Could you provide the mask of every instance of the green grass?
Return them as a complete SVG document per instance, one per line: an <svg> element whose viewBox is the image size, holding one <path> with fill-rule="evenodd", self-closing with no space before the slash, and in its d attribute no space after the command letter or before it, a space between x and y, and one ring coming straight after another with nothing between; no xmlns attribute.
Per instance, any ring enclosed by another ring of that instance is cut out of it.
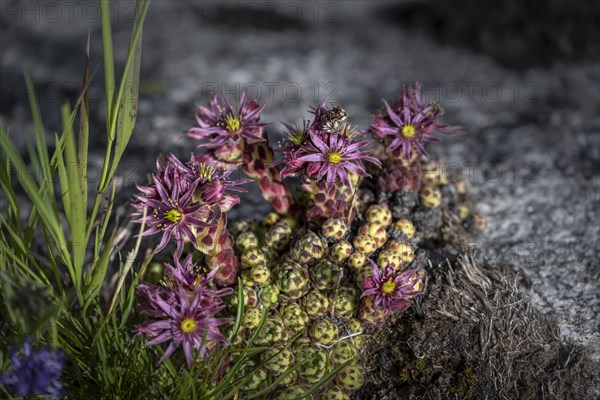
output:
<svg viewBox="0 0 600 400"><path fill-rule="evenodd" d="M120 274L117 287L107 287L107 273L111 270L110 261L115 252L113 241L118 228L112 212L115 193L114 174L135 128L143 24L150 1L140 0L137 5L138 12L132 30L123 74L117 79L114 66L110 8L108 0L101 0L102 34L107 113L105 158L98 187L90 187L87 178L88 147L90 131L87 89L92 79L89 69L89 37L86 54L84 77L81 84L81 93L75 104L63 104L56 112L61 115L62 131L54 134L54 150L50 151L32 80L25 69L24 74L33 121L35 141L27 161L17 150L11 140L11 135L24 135L26 132L10 132L7 127L0 126L0 187L7 204L6 212L0 216L0 313L3 322L0 326L0 369L5 369L8 364L6 357L12 346L23 341L26 335L32 337L34 343L52 345L63 349L67 357L66 385L74 398L96 398L100 392L103 398L156 398L169 384L165 368L155 368L156 354L142 347L142 342L133 336L131 312L135 297L134 287L140 279L143 269L133 252L125 262L111 267L119 267ZM102 287L112 293L112 302L106 305L100 297ZM40 165L40 174L29 174L27 165ZM88 197L94 198L94 203L87 205ZM33 249L41 247L43 251L37 254ZM26 213L30 216L24 221L22 216Z"/></svg>

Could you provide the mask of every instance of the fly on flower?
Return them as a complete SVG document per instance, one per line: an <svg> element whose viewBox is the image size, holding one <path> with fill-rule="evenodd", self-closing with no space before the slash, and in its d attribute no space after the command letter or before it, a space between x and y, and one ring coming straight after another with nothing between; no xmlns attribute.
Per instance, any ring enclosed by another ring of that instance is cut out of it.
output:
<svg viewBox="0 0 600 400"><path fill-rule="evenodd" d="M343 108L336 106L331 109L326 111L323 115L320 120L321 125L321 129L326 132L338 132L342 130L349 116L347 112Z"/></svg>
<svg viewBox="0 0 600 400"><path fill-rule="evenodd" d="M313 110L316 119L302 130L286 125L290 131L290 145L278 149L284 154L279 162L284 164L281 174L282 177L297 175L303 173L310 178L319 181L325 179L327 185L331 187L338 181L347 186L352 186L348 174L354 173L360 176L368 176L363 163L364 161L372 163L380 167L380 161L374 157L370 156L372 150L364 149L372 142L368 141L355 142L353 133L346 123L348 115L341 107L335 107L328 111L323 104Z"/></svg>

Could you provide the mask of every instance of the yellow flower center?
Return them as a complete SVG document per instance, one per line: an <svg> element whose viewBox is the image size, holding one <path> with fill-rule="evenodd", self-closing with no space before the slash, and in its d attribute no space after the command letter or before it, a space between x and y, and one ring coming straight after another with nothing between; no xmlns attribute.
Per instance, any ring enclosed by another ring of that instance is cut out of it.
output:
<svg viewBox="0 0 600 400"><path fill-rule="evenodd" d="M165 218L174 223L178 222L181 218L182 215L180 211L176 209L171 209L165 213Z"/></svg>
<svg viewBox="0 0 600 400"><path fill-rule="evenodd" d="M202 180L206 181L211 182L213 174L215 170L214 167L211 166L204 163L200 163L199 166L199 176Z"/></svg>
<svg viewBox="0 0 600 400"><path fill-rule="evenodd" d="M416 131L414 126L410 124L403 126L401 131L403 136L407 138L410 138L414 136Z"/></svg>
<svg viewBox="0 0 600 400"><path fill-rule="evenodd" d="M392 280L394 279L389 279L389 280L385 282L382 286L382 292L386 295L388 295L394 292L395 287L396 289L396 283Z"/></svg>
<svg viewBox="0 0 600 400"><path fill-rule="evenodd" d="M185 333L189 333L195 330L196 326L196 321L190 318L186 318L181 321L180 326L181 330Z"/></svg>
<svg viewBox="0 0 600 400"><path fill-rule="evenodd" d="M289 133L288 138L294 145L299 146L304 142L305 136L305 132L299 129Z"/></svg>
<svg viewBox="0 0 600 400"><path fill-rule="evenodd" d="M239 119L236 115L228 115L225 117L225 121L226 129L230 132L236 132L240 129L241 123Z"/></svg>
<svg viewBox="0 0 600 400"><path fill-rule="evenodd" d="M339 163L341 161L342 157L342 156L340 153L336 152L332 152L330 153L329 153L327 158L329 163L335 164Z"/></svg>

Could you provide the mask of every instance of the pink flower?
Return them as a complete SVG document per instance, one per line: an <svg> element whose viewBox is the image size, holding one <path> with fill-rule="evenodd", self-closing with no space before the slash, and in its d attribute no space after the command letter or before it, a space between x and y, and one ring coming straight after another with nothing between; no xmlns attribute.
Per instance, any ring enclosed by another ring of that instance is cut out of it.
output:
<svg viewBox="0 0 600 400"><path fill-rule="evenodd" d="M413 147L422 155L427 156L423 143L427 141L436 142L441 140L431 135L435 131L448 135L462 133L462 128L439 124L438 120L444 111L436 104L425 105L421 98L421 85L417 82L414 87L407 88L400 93L398 101L393 108L384 100L386 113L373 115L373 120L370 129L376 139L384 141L386 145L386 152L391 153L397 158L403 156L405 160L410 160L410 151Z"/></svg>
<svg viewBox="0 0 600 400"><path fill-rule="evenodd" d="M231 191L241 193L247 192L246 190L237 186L253 181L250 179L228 180L235 169L222 170L213 165L206 164L198 161L197 157L192 155L190 161L185 165L178 160L176 160L179 169L191 179L199 179L199 183L197 191L201 202L210 205L218 205L222 212L226 212L236 204L238 204L240 200L238 196L227 193L225 191Z"/></svg>
<svg viewBox="0 0 600 400"><path fill-rule="evenodd" d="M230 320L226 318L215 318L216 314L225 307L220 300L219 296L210 293L211 289L207 288L205 284L199 285L191 295L182 287L166 288L144 284L137 287L138 294L145 298L146 302L141 304L141 313L151 319L137 327L137 334L150 339L145 345L150 346L170 341L164 355L159 359L159 363L170 357L180 345L182 348L189 368L192 364L194 359L194 350L198 350L201 358L209 356L209 343L223 342L227 339L221 334L218 327Z"/></svg>
<svg viewBox="0 0 600 400"><path fill-rule="evenodd" d="M381 270L373 261L369 259L373 272L373 276L366 277L363 282L363 293L360 297L375 296L374 305L377 306L381 305L388 310L397 310L401 311L409 307L410 304L406 298L422 294L425 292L414 288L420 280L414 275L420 272L416 269L412 269L401 272L396 272L393 268L388 266Z"/></svg>
<svg viewBox="0 0 600 400"><path fill-rule="evenodd" d="M185 243L195 241L195 231L199 228L204 228L212 226L202 220L203 216L207 215L209 211L205 205L193 199L200 179L190 179L175 166L171 156L169 162L165 167L160 167L149 186L136 185L141 194L135 195L137 201L132 204L138 211L131 215L139 218L134 221L139 223L144 222L149 228L142 234L145 236L162 233L162 237L156 252L163 250L171 238L177 243L176 258L180 258ZM145 219L143 215L143 210L146 206L147 209Z"/></svg>
<svg viewBox="0 0 600 400"><path fill-rule="evenodd" d="M188 136L204 141L199 147L209 147L213 148L220 147L224 145L235 145L242 139L246 139L249 143L266 140L262 137L262 128L268 124L259 122L260 114L264 109L268 103L263 104L261 107L256 100L246 102L247 94L245 90L242 94L238 107L235 109L231 106L223 94L213 96L209 108L200 105L196 119L198 127L191 128L188 132Z"/></svg>
<svg viewBox="0 0 600 400"><path fill-rule="evenodd" d="M353 172L361 176L367 176L363 161L369 162L381 167L380 161L374 157L370 156L373 150L365 150L371 141L355 142L353 133L346 122L347 118L346 112L338 106L328 110L323 104L312 111L315 115L314 121L308 125L305 121L304 128L294 127L287 124L289 144L279 149L283 154L282 159L276 164L284 164L281 174L282 178L303 174L317 181L325 180L328 186L332 186L338 181L347 186L352 186L347 172Z"/></svg>
<svg viewBox="0 0 600 400"><path fill-rule="evenodd" d="M306 162L305 171L306 175L319 181L325 178L328 186L332 186L338 179L346 186L352 186L348 177L348 171L354 172L360 176L368 176L364 168L363 161L368 161L380 167L381 165L380 161L374 157L370 156L371 152L362 149L371 143L369 141L355 142L346 134L331 133L327 133L321 136L313 131L309 131L309 139L301 148L297 155L297 160L301 162Z"/></svg>
<svg viewBox="0 0 600 400"><path fill-rule="evenodd" d="M192 256L190 253L182 262L175 260L174 264L165 263L165 282L193 291L200 289L205 298L201 303L218 301L216 302L221 302L217 298L233 293L232 288L225 288L216 290L208 289L208 284L212 281L219 271L219 267L215 268L208 274L203 274L199 272L199 267L193 263Z"/></svg>
<svg viewBox="0 0 600 400"><path fill-rule="evenodd" d="M196 232L214 225L206 222L211 213L213 206L218 206L223 213L239 202L239 197L228 193L226 191L245 192L238 185L251 181L247 179L231 181L227 179L232 171L220 171L211 166L195 161L193 155L188 165L184 164L173 155L169 155L165 165L159 160L157 164L157 172L153 175L151 184L147 186L137 185L141 193L134 196L137 201L132 206L138 210L131 215L138 217L135 222L144 222L150 228L144 232L144 236L162 233L162 238L157 248L157 252L163 250L172 238L177 244L175 255L177 259L181 256L185 243L196 241ZM147 208L145 220L143 216L143 207Z"/></svg>

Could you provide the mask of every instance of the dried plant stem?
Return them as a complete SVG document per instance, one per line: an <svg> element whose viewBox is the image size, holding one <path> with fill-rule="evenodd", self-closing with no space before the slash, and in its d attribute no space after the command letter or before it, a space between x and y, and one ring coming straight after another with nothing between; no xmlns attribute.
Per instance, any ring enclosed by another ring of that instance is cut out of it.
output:
<svg viewBox="0 0 600 400"><path fill-rule="evenodd" d="M117 284L109 309L107 313L107 317L111 315L114 310L116 304L117 298L120 292L126 278L140 249L142 238L142 234L145 228L145 220L147 212L147 207L144 207L143 212L143 216L137 240L134 248L128 253L125 265L121 276Z"/></svg>

